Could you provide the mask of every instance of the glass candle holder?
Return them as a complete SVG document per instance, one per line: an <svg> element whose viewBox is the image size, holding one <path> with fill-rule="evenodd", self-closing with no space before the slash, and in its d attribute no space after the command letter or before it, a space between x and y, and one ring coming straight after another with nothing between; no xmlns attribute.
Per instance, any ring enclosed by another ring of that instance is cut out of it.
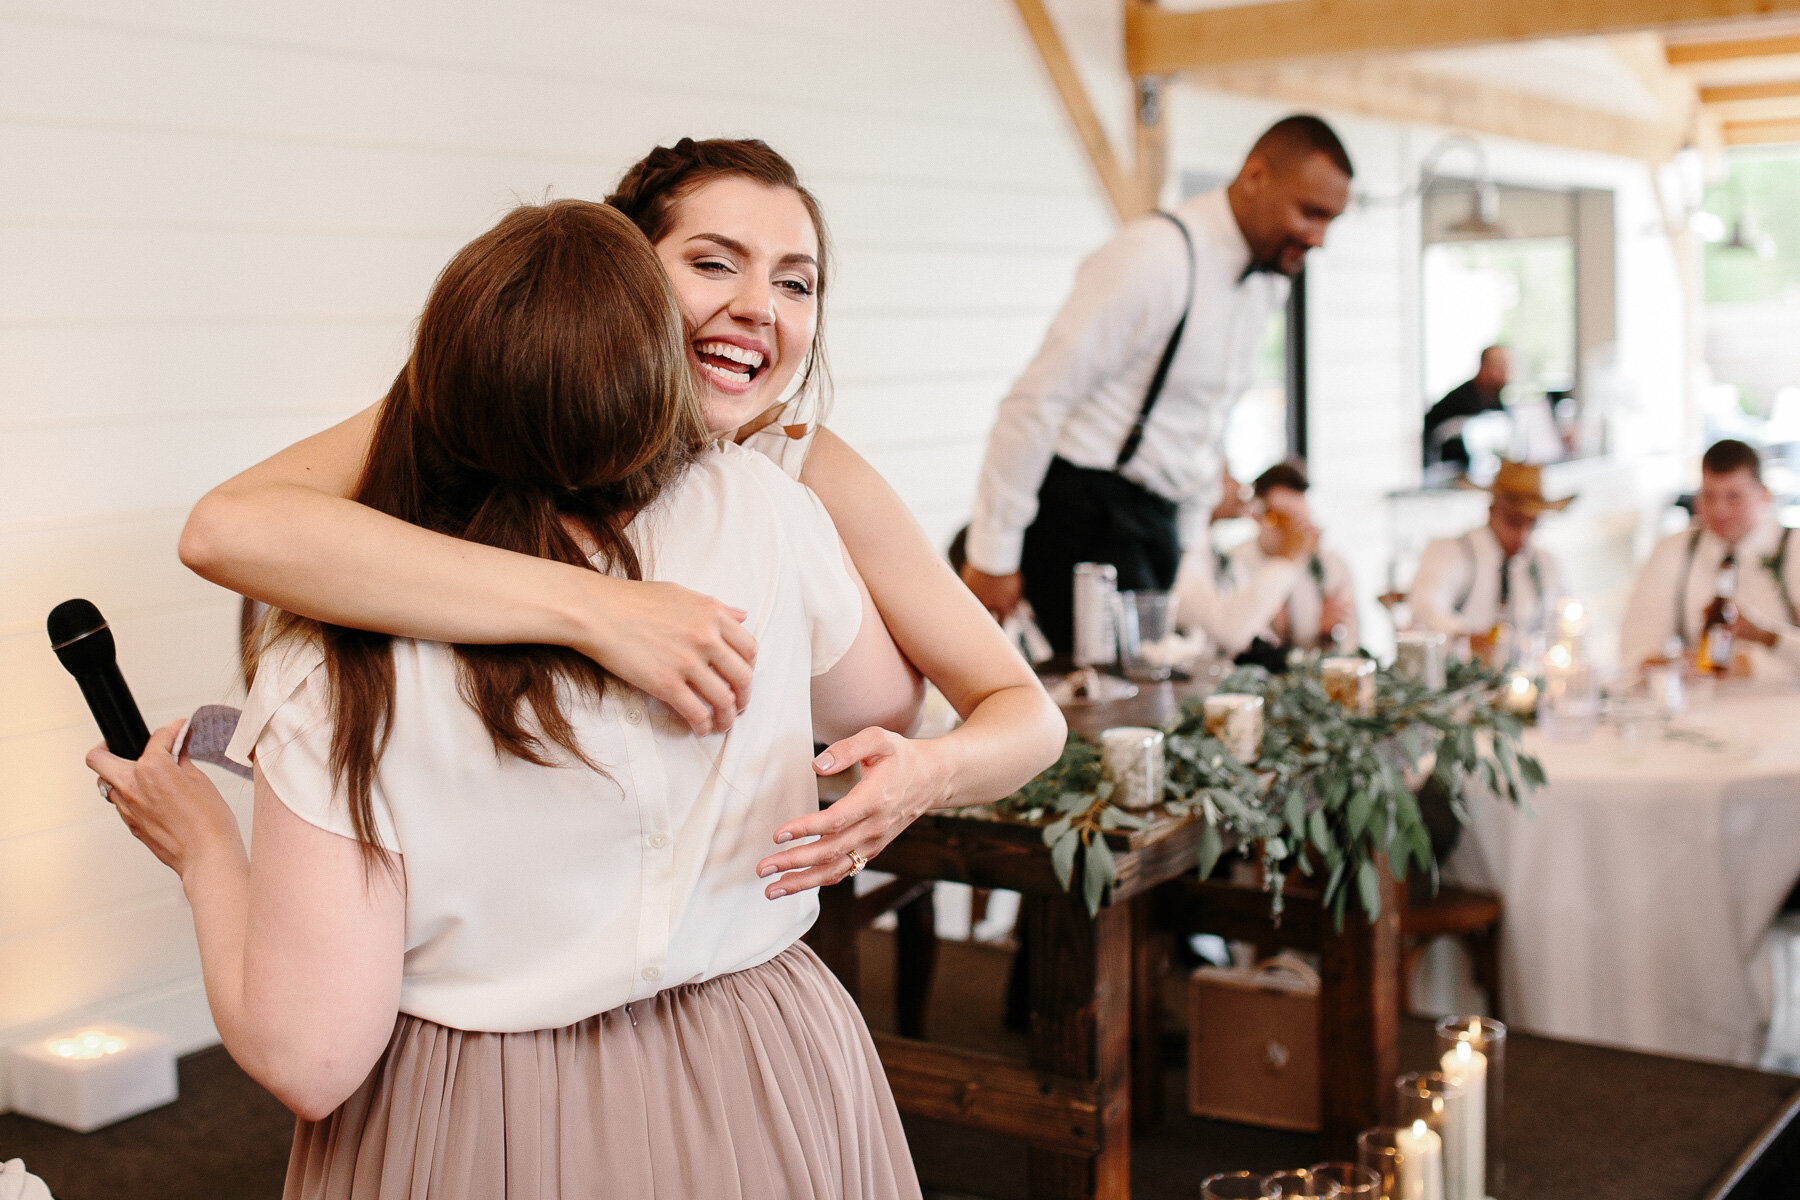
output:
<svg viewBox="0 0 1800 1200"><path fill-rule="evenodd" d="M1376 665L1372 659L1345 656L1325 658L1320 663L1322 685L1328 697L1345 708L1364 716L1373 715L1376 698Z"/></svg>
<svg viewBox="0 0 1800 1200"><path fill-rule="evenodd" d="M1250 1172L1231 1172L1212 1175L1202 1181L1200 1190L1201 1200L1264 1200L1263 1177Z"/></svg>
<svg viewBox="0 0 1800 1200"><path fill-rule="evenodd" d="M1401 631L1396 636L1395 671L1435 690L1446 688L1446 661L1448 649L1448 639L1446 634L1424 631Z"/></svg>
<svg viewBox="0 0 1800 1200"><path fill-rule="evenodd" d="M1222 743L1233 758L1242 763L1254 763L1259 756L1264 729L1264 699L1260 696L1216 692L1203 700L1203 715L1205 732Z"/></svg>
<svg viewBox="0 0 1800 1200"><path fill-rule="evenodd" d="M1382 1178L1370 1167L1348 1162L1325 1162L1312 1165L1308 1170L1314 1175L1339 1184L1339 1200L1383 1200Z"/></svg>
<svg viewBox="0 0 1800 1200"><path fill-rule="evenodd" d="M1402 1132L1396 1140L1404 1161L1409 1150L1416 1168L1401 1170L1402 1195L1412 1200L1409 1189L1424 1200L1450 1200L1451 1165L1462 1150L1458 1138L1463 1088L1438 1072L1403 1074L1397 1081L1396 1122Z"/></svg>
<svg viewBox="0 0 1800 1200"><path fill-rule="evenodd" d="M1341 1200L1341 1187L1336 1181L1317 1174L1308 1168L1275 1173L1265 1180L1262 1195L1264 1200L1293 1200L1298 1197L1304 1200Z"/></svg>
<svg viewBox="0 0 1800 1200"><path fill-rule="evenodd" d="M1151 808L1162 800L1164 773L1164 736L1161 730L1148 727L1121 726L1104 730L1100 735L1102 776L1114 785L1112 800L1123 808L1138 810Z"/></svg>
<svg viewBox="0 0 1800 1200"><path fill-rule="evenodd" d="M1436 1026L1440 1073L1460 1086L1462 1093L1457 1162L1446 1162L1450 1177L1456 1181L1447 1200L1502 1200L1505 1194L1504 1182L1503 1125L1506 1026L1486 1017L1445 1017Z"/></svg>
<svg viewBox="0 0 1800 1200"><path fill-rule="evenodd" d="M1176 661L1186 653L1187 643L1175 634L1176 605L1173 593L1161 590L1120 591L1116 595L1115 621L1117 625L1121 667L1128 678L1157 681L1171 678Z"/></svg>
<svg viewBox="0 0 1800 1200"><path fill-rule="evenodd" d="M1378 1195L1384 1200L1443 1200L1442 1137L1429 1129L1422 1119L1407 1127L1375 1127L1358 1136L1359 1165L1376 1174L1381 1181Z"/></svg>

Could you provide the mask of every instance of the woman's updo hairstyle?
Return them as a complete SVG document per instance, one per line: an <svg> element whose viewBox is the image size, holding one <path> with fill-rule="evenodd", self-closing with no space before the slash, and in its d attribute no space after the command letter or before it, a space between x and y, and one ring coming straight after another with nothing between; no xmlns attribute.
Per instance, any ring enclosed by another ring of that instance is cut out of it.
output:
<svg viewBox="0 0 1800 1200"><path fill-rule="evenodd" d="M674 226L680 201L704 184L723 178L741 177L766 186L791 190L799 197L812 221L819 244L819 260L815 330L798 394L817 384L822 410L829 398L830 380L824 341L824 304L829 276L830 249L826 225L818 199L802 185L791 163L759 139L681 139L672 146L659 146L627 170L606 202L635 223L654 246Z"/></svg>

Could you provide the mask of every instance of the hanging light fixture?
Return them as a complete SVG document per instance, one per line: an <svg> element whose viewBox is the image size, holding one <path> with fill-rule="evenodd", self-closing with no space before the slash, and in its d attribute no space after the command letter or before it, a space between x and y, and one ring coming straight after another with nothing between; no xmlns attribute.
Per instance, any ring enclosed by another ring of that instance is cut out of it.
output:
<svg viewBox="0 0 1800 1200"><path fill-rule="evenodd" d="M1445 227L1444 231L1459 240L1491 240L1512 237L1514 232L1500 219L1500 193L1490 174L1484 148L1473 137L1452 133L1441 140L1422 159L1417 193L1423 201L1437 187L1469 187L1471 208L1463 218ZM1467 149L1474 160L1475 178L1470 181L1442 175L1439 170L1442 158L1451 151L1460 148Z"/></svg>

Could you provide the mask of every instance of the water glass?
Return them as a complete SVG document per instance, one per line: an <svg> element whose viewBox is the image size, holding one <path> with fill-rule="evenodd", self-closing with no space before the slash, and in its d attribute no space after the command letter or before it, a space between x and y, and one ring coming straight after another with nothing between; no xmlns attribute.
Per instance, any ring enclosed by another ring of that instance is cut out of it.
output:
<svg viewBox="0 0 1800 1200"><path fill-rule="evenodd" d="M1382 1177L1369 1167L1347 1162L1327 1162L1314 1165L1308 1169L1315 1176L1335 1182L1339 1187L1339 1200L1383 1200Z"/></svg>
<svg viewBox="0 0 1800 1200"><path fill-rule="evenodd" d="M1174 594L1161 590L1138 590L1118 592L1116 614L1121 664L1127 676L1135 679L1156 681L1170 679L1177 659L1186 655L1187 643L1175 636L1174 621L1176 607Z"/></svg>
<svg viewBox="0 0 1800 1200"><path fill-rule="evenodd" d="M1231 1172L1212 1175L1202 1181L1200 1191L1201 1200L1265 1200L1263 1177L1250 1172Z"/></svg>
<svg viewBox="0 0 1800 1200"><path fill-rule="evenodd" d="M1341 1200L1341 1186L1336 1181L1317 1174L1308 1169L1299 1169L1272 1174L1264 1183L1263 1200Z"/></svg>

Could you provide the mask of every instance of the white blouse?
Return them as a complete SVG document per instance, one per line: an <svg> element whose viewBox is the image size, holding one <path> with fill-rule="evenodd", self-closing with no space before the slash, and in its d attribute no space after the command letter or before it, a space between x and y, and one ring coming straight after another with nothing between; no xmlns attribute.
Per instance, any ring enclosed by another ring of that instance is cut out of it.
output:
<svg viewBox="0 0 1800 1200"><path fill-rule="evenodd" d="M629 527L649 578L677 582L750 612L745 626L758 640L751 700L729 732L699 738L665 705L615 681L599 704L572 702L569 711L584 748L606 774L579 765L543 767L497 754L478 715L459 697L455 656L446 644L395 639L396 689L392 733L374 779L372 804L380 839L403 857L407 894L402 1011L454 1028L502 1032L561 1027L673 986L697 982L764 963L795 941L817 917L816 890L768 901L754 867L772 851L777 826L816 809L809 681L840 659L857 635L863 609L832 524L817 499L761 454L728 445L705 456ZM319 828L352 837L345 794L329 772L331 724L325 671L317 647L295 644L271 654L259 670L229 754L256 766L289 809Z"/></svg>

